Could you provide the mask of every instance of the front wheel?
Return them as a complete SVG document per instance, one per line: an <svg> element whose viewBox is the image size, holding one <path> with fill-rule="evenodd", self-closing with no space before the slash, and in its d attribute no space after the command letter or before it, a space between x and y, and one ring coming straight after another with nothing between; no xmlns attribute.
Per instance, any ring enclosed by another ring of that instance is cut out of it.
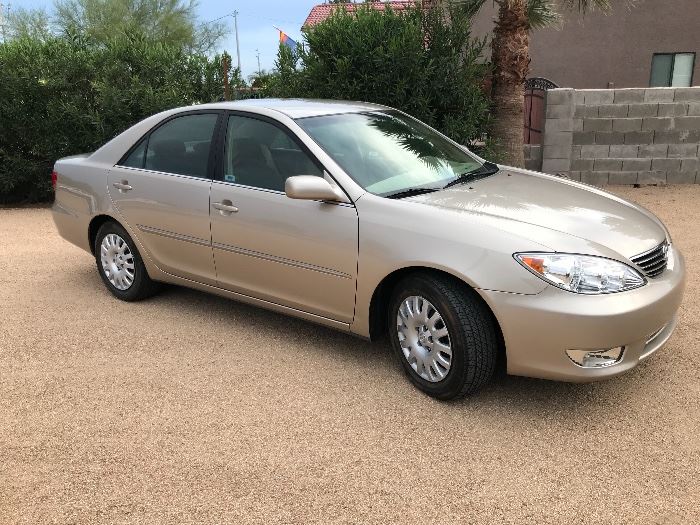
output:
<svg viewBox="0 0 700 525"><path fill-rule="evenodd" d="M453 279L426 274L413 274L402 281L396 286L390 302L389 317L390 340L395 353L411 381L420 389L429 395L444 400L458 398L476 391L490 380L495 370L498 353L498 342L494 321L487 307L474 291Z"/></svg>
<svg viewBox="0 0 700 525"><path fill-rule="evenodd" d="M98 272L109 291L116 297L125 301L137 301L149 297L158 291L158 284L150 279L134 242L124 228L115 222L107 222L100 227L96 236L94 250Z"/></svg>

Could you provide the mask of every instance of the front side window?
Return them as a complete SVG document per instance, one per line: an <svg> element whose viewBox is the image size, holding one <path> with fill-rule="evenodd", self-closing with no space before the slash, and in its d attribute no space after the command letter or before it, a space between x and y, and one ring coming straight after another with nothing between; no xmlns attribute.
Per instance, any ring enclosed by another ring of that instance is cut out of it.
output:
<svg viewBox="0 0 700 525"><path fill-rule="evenodd" d="M392 110L301 118L296 121L358 184L371 193L386 196L410 189L443 187L446 183L481 167L481 162L427 126L399 112Z"/></svg>
<svg viewBox="0 0 700 525"><path fill-rule="evenodd" d="M695 53L660 53L654 55L652 61L652 67L650 85L652 87L689 87L692 85L695 60Z"/></svg>
<svg viewBox="0 0 700 525"><path fill-rule="evenodd" d="M288 177L299 175L308 175L323 176L323 171L302 149L290 133L273 124L254 118L233 115L229 117L225 144L224 163L224 181L268 190L284 191L285 182Z"/></svg>
<svg viewBox="0 0 700 525"><path fill-rule="evenodd" d="M178 117L168 121L154 131L137 146L121 164L128 167L143 168L155 171L206 178L208 174L208 166L211 144L218 116L217 114L197 114Z"/></svg>

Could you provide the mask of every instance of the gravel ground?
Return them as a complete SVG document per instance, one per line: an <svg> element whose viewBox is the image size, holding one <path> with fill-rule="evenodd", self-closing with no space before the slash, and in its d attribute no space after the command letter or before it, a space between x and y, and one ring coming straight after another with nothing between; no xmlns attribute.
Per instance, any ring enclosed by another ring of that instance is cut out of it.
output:
<svg viewBox="0 0 700 525"><path fill-rule="evenodd" d="M650 208L665 221L688 261L689 282L678 328L667 347L629 374L600 384L577 385L509 377L499 378L477 396L451 404L434 401L413 389L392 360L387 344L374 344L310 324L220 298L174 287L146 303L124 304L112 298L101 283L90 256L57 237L48 209L0 209L0 523L615 523L700 523L700 303L697 296L700 286L700 186L635 189L615 188L617 192Z"/></svg>

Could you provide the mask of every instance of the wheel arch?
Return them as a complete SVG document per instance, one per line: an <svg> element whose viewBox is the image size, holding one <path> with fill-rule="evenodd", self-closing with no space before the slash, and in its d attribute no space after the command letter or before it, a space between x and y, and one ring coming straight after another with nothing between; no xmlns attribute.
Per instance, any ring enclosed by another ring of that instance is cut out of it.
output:
<svg viewBox="0 0 700 525"><path fill-rule="evenodd" d="M505 343L500 323L492 308L476 289L462 279L447 271L425 266L410 266L395 270L383 278L373 292L369 308L369 336L371 341L376 341L388 334L387 310L392 292L400 281L413 274L420 273L443 277L453 282L458 286L471 292L485 305L492 318L496 329L499 346L498 369L506 370L506 354Z"/></svg>
<svg viewBox="0 0 700 525"><path fill-rule="evenodd" d="M95 255L95 242L97 234L101 226L108 222L114 222L122 227L124 227L117 219L112 216L104 214L100 214L92 218L88 226L88 240L91 254Z"/></svg>

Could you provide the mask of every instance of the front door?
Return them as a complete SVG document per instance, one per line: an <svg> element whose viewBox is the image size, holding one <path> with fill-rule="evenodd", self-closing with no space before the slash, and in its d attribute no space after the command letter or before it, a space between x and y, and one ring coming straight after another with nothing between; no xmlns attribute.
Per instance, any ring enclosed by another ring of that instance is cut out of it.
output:
<svg viewBox="0 0 700 525"><path fill-rule="evenodd" d="M278 124L259 117L232 114L228 118L225 133L222 178L211 183L211 234L219 286L241 293L345 323L353 321L357 267L358 219L355 207L349 204L296 200L286 197L283 184L288 176L309 175L324 176L323 169L291 132Z"/></svg>
<svg viewBox="0 0 700 525"><path fill-rule="evenodd" d="M108 191L116 207L132 231L146 248L148 254L159 268L171 274L210 284L217 283L211 246L209 207L211 184L210 170L214 166L212 145L220 113L197 112L169 119L143 138L130 154L111 170L108 176Z"/></svg>

